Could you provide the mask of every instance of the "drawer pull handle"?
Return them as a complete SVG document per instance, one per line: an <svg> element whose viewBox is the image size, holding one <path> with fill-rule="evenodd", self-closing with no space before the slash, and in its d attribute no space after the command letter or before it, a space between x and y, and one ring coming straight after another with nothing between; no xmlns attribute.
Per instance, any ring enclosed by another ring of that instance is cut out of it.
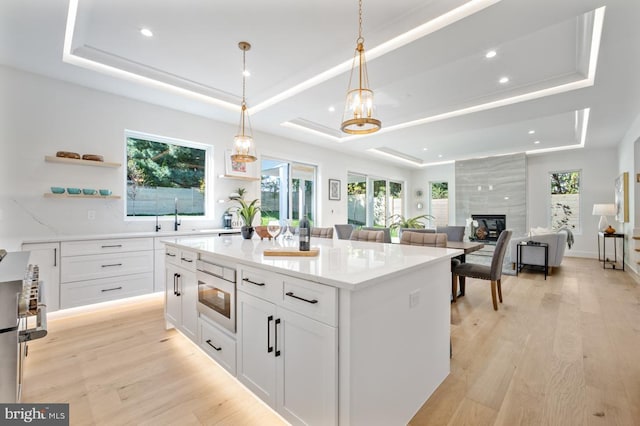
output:
<svg viewBox="0 0 640 426"><path fill-rule="evenodd" d="M222 349L221 347L217 347L211 343L211 342L210 338L209 340L206 340L206 343L210 346L217 351L223 350Z"/></svg>
<svg viewBox="0 0 640 426"><path fill-rule="evenodd" d="M122 246L122 244L118 244L116 245L103 245L100 247L105 248L121 248Z"/></svg>
<svg viewBox="0 0 640 426"><path fill-rule="evenodd" d="M273 346L271 346L270 328L270 324L272 320L273 322L273 316L269 316L267 319L267 352L269 353L273 352Z"/></svg>
<svg viewBox="0 0 640 426"><path fill-rule="evenodd" d="M181 257L181 260L189 263L192 263L193 261L192 259L188 259L183 257Z"/></svg>
<svg viewBox="0 0 640 426"><path fill-rule="evenodd" d="M172 257L176 257L176 254L174 254L167 252L166 255Z"/></svg>
<svg viewBox="0 0 640 426"><path fill-rule="evenodd" d="M106 289L102 289L101 292L107 292L111 291L120 290L124 287L120 286L118 287Z"/></svg>
<svg viewBox="0 0 640 426"><path fill-rule="evenodd" d="M243 278L243 281L253 284L257 286L265 286L265 283L260 283L252 281L251 280L247 278Z"/></svg>
<svg viewBox="0 0 640 426"><path fill-rule="evenodd" d="M287 292L286 295L287 296L312 304L314 304L318 303L318 300L316 299L310 300L297 296L292 292Z"/></svg>
<svg viewBox="0 0 640 426"><path fill-rule="evenodd" d="M122 266L122 263L117 263L115 264L108 264L102 265L100 266L104 268L107 267L113 267Z"/></svg>
<svg viewBox="0 0 640 426"><path fill-rule="evenodd" d="M275 334L275 357L276 357L280 356L281 352L278 348L278 326L281 322L281 319L279 318L277 319L275 319L275 324L274 328Z"/></svg>

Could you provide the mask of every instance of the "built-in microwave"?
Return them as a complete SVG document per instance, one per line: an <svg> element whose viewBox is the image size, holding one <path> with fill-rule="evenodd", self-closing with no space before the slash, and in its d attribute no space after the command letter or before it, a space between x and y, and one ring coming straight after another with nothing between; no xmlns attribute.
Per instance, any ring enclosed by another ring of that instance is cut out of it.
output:
<svg viewBox="0 0 640 426"><path fill-rule="evenodd" d="M197 308L199 313L205 316L233 333L236 331L236 273L235 269L202 260L198 260L196 266L196 272L198 284L198 303Z"/></svg>

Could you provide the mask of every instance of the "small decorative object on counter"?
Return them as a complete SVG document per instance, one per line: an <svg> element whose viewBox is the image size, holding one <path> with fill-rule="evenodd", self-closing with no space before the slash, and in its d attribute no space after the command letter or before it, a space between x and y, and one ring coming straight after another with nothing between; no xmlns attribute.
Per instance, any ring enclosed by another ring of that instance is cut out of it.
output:
<svg viewBox="0 0 640 426"><path fill-rule="evenodd" d="M608 234L613 234L617 231L609 225L608 228L607 228L603 231Z"/></svg>
<svg viewBox="0 0 640 426"><path fill-rule="evenodd" d="M230 200L238 203L240 205L229 208L231 209L228 210L236 212L239 217L243 220L244 224L241 228L241 233L244 239L251 239L253 235L254 231L252 224L255 217L261 209L259 205L260 199L255 199L248 203L243 198L246 191L243 187L237 190L237 197L235 193L229 196Z"/></svg>
<svg viewBox="0 0 640 426"><path fill-rule="evenodd" d="M309 221L307 217L306 208L305 209L305 213L304 217L300 220L299 225L299 247L300 251L310 251L310 225Z"/></svg>

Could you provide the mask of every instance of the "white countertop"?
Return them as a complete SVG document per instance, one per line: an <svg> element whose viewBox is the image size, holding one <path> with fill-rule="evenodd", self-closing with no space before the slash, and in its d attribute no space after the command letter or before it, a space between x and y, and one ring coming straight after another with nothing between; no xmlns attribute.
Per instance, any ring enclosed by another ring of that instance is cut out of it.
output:
<svg viewBox="0 0 640 426"><path fill-rule="evenodd" d="M390 275L399 274L462 254L462 250L404 245L317 238L312 238L310 246L319 248L319 256L309 257L285 256L276 257L263 255L264 249L274 247L273 241L260 240L256 237L247 241L238 235L218 237L192 237L165 239L164 243L205 253L212 253L223 259L320 283L350 290L358 290L388 279ZM298 247L298 240L284 241L278 239L274 246Z"/></svg>
<svg viewBox="0 0 640 426"><path fill-rule="evenodd" d="M158 237L174 238L178 236L201 235L234 233L239 233L240 229L211 228L211 229L168 231L155 232L151 231L121 233L99 234L67 235L52 236L50 237L27 239L21 242L24 244L35 243L46 243L53 242L74 241L95 240L108 239L131 238Z"/></svg>

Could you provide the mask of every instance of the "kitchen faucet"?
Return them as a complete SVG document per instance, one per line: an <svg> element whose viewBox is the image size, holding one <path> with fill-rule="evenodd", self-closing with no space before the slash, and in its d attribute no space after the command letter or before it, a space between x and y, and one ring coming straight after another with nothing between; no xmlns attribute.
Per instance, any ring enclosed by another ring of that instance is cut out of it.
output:
<svg viewBox="0 0 640 426"><path fill-rule="evenodd" d="M174 231L178 231L178 228L181 224L180 220L178 218L178 199L176 196L175 201L175 206L174 225Z"/></svg>
<svg viewBox="0 0 640 426"><path fill-rule="evenodd" d="M155 232L159 232L161 229L161 225L159 223L159 217L160 216L156 215L156 219Z"/></svg>

